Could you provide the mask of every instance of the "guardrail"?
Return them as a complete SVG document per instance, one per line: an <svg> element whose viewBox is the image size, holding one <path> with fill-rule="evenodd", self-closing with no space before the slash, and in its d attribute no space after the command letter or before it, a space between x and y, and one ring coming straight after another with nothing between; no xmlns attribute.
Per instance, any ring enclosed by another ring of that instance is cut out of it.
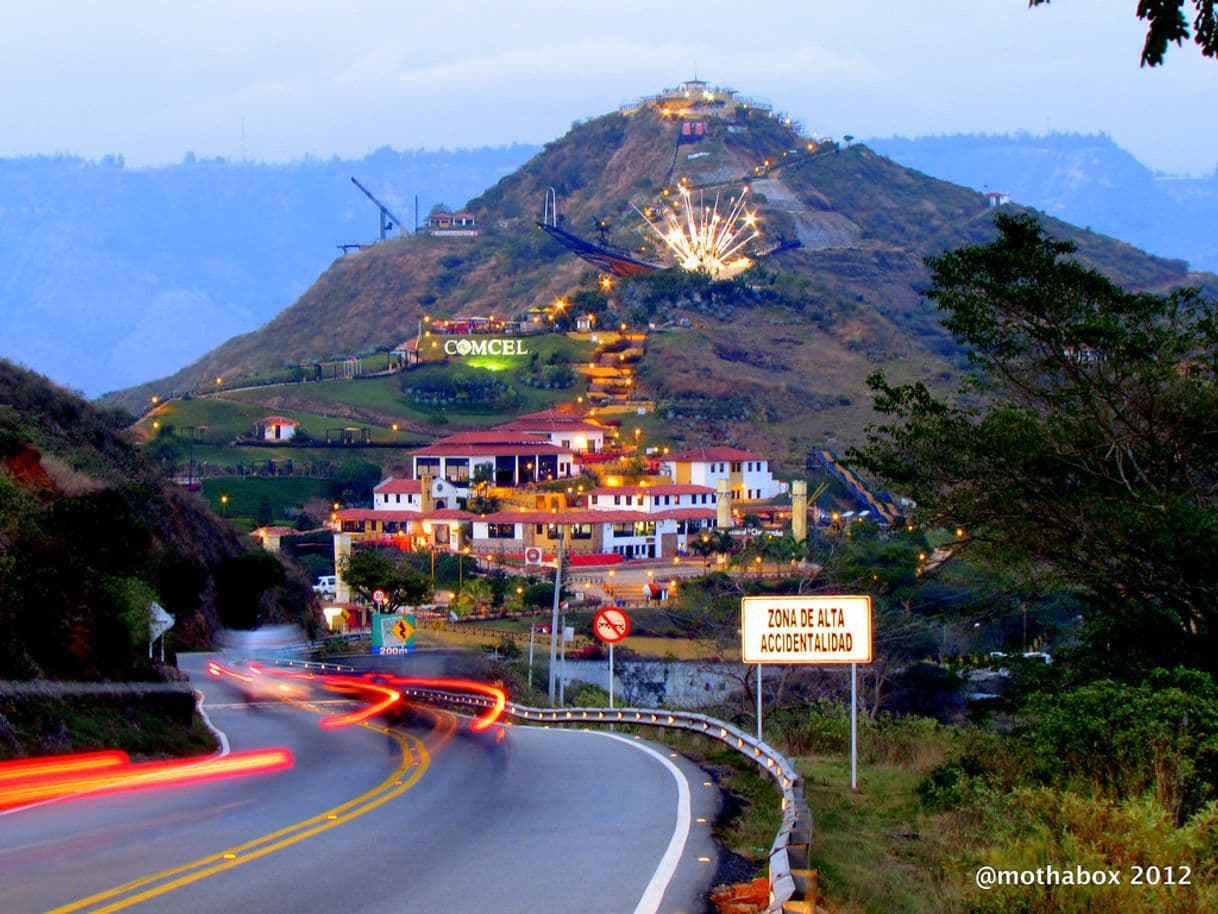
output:
<svg viewBox="0 0 1218 914"><path fill-rule="evenodd" d="M774 748L727 723L697 713L643 709L566 708L546 709L509 703L504 706L503 714L531 723L547 725L635 725L681 729L702 734L725 743L753 761L774 779L782 794L782 824L771 846L769 857L769 903L763 914L800 914L814 911L816 878L808 868L812 831L811 815L803 796L802 781L791 762ZM414 700L459 707L487 709L493 700L480 695L410 687L401 689L403 695Z"/></svg>

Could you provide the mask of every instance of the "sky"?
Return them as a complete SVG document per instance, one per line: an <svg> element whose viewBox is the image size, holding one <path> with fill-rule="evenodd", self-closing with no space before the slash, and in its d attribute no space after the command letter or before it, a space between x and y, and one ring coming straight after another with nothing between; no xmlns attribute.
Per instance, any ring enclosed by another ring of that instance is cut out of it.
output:
<svg viewBox="0 0 1218 914"><path fill-rule="evenodd" d="M572 124L696 76L771 104L820 136L864 138L962 133L1105 132L1149 168L1171 174L1206 176L1218 169L1218 63L1192 45L1170 49L1163 68L1138 66L1145 25L1136 18L1134 0L1061 0L1030 10L1026 0L847 0L773 0L763 3L566 0L178 0L172 4L131 0L44 0L8 5L0 43L0 157L66 153L90 159L121 155L129 167L172 164L188 154L270 163L313 157L357 158L377 148L430 149L547 142L564 134Z"/></svg>

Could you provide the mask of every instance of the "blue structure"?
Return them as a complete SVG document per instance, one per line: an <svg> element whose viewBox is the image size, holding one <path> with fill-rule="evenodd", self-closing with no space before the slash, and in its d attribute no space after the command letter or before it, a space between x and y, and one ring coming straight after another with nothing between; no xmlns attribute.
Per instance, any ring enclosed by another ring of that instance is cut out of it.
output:
<svg viewBox="0 0 1218 914"><path fill-rule="evenodd" d="M806 463L806 470L824 472L844 486L853 498L861 510L867 510L876 517L878 523L885 525L894 525L901 522L902 514L892 495L885 491L874 493L849 469L836 460L833 454L826 450L813 450L808 452Z"/></svg>

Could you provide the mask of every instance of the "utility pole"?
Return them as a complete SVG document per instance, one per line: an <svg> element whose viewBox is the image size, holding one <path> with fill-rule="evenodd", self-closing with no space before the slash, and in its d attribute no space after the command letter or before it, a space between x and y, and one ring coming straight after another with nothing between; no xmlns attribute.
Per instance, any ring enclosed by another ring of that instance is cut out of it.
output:
<svg viewBox="0 0 1218 914"><path fill-rule="evenodd" d="M550 706L554 707L556 703L556 686L558 651L558 638L561 637L559 613L561 594L561 581L563 561L565 549L565 525L560 524L560 541L557 558L552 613L548 686L548 694Z"/></svg>

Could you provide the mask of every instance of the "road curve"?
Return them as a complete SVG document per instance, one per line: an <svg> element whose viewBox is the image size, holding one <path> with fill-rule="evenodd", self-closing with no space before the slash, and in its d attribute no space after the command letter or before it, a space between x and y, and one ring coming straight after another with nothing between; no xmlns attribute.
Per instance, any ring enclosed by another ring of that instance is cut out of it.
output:
<svg viewBox="0 0 1218 914"><path fill-rule="evenodd" d="M296 757L291 771L160 791L77 798L0 816L0 913L170 911L186 914L223 911L395 914L435 912L693 914L700 911L719 857L709 832L719 796L703 772L666 748L614 734L510 726L504 738L470 732L466 719L422 709L388 733L378 726L321 730L317 720L337 707L323 703L248 705L227 684L199 676L203 663L198 657L181 661L206 695L205 708L235 750L286 745Z"/></svg>

